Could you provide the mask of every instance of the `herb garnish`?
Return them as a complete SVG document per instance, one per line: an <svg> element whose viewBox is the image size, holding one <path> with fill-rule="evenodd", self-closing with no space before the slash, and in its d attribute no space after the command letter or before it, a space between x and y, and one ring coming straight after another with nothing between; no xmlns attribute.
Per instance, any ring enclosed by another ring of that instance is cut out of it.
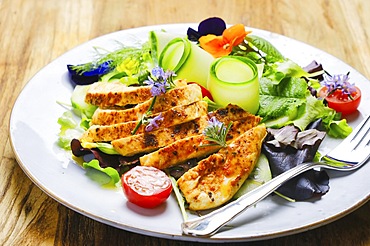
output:
<svg viewBox="0 0 370 246"><path fill-rule="evenodd" d="M226 140L226 136L232 125L231 121L226 128L223 122L218 121L214 116L208 121L208 125L204 130L202 134L206 136L206 140L213 142L217 145L219 145L223 147L227 147ZM210 145L215 145L213 144L207 144ZM208 145L204 145L202 146L206 146Z"/></svg>
<svg viewBox="0 0 370 246"><path fill-rule="evenodd" d="M333 75L333 76L326 74L325 73L324 80L320 83L327 88L327 94L330 95L334 93L334 92L338 90L342 92L342 95L347 95L352 101L353 99L351 94L356 91L355 86L355 85L350 83L349 80L349 71L347 74Z"/></svg>
<svg viewBox="0 0 370 246"><path fill-rule="evenodd" d="M148 80L144 81L144 84L152 85L151 92L153 99L148 109L136 126L132 132L133 136L137 131L141 125L146 125L145 131L151 131L155 128L159 128L158 127L157 121L164 121L161 113L154 117L148 117L152 114L152 110L156 101L156 98L175 86L173 81L173 77L177 75L171 71L164 71L161 67L156 67L152 69L151 73L148 77Z"/></svg>

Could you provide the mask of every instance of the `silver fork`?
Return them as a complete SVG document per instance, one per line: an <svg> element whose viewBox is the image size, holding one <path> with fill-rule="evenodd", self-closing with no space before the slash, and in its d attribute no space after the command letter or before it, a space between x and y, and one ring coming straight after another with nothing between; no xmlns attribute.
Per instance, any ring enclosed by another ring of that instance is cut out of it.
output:
<svg viewBox="0 0 370 246"><path fill-rule="evenodd" d="M359 124L353 132L334 149L321 158L320 162L314 162L304 163L281 174L255 189L242 196L236 200L202 217L186 221L182 223L182 230L184 234L195 236L210 236L214 234L228 222L235 218L239 214L266 197L287 181L296 176L308 170L315 168L322 168L343 171L352 171L359 168L369 160L370 156L370 114Z"/></svg>

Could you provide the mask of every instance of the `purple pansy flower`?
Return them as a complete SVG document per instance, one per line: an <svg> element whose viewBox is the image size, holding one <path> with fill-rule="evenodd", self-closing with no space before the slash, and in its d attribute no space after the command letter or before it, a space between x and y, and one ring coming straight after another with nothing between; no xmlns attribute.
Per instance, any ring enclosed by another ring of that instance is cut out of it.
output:
<svg viewBox="0 0 370 246"><path fill-rule="evenodd" d="M195 30L191 28L188 28L187 33L188 38L189 40L197 42L201 36L205 36L209 34L213 34L217 36L220 36L226 28L226 24L224 20L218 17L213 17L203 20L198 26L198 31Z"/></svg>

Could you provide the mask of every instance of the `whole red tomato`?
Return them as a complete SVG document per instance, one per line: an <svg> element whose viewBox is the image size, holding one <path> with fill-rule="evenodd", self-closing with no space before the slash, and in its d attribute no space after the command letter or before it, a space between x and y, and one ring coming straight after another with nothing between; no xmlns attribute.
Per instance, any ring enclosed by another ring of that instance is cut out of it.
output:
<svg viewBox="0 0 370 246"><path fill-rule="evenodd" d="M153 208L159 205L165 201L170 196L172 189L172 184L170 178L162 171L156 168L152 167L141 166L137 166L122 175L121 180L123 190L128 200L133 203L141 207L148 208Z"/></svg>

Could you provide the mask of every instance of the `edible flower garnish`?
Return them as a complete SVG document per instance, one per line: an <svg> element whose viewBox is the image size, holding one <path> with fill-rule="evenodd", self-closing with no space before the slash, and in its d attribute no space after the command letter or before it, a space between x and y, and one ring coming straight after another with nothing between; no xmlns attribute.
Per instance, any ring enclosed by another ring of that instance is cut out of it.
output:
<svg viewBox="0 0 370 246"><path fill-rule="evenodd" d="M111 65L110 67L111 61L112 60L109 60L99 64L95 63L82 64L78 65L67 65L67 68L71 77L72 81L79 85L86 85L90 84L99 80L100 76L106 74L112 70Z"/></svg>
<svg viewBox="0 0 370 246"><path fill-rule="evenodd" d="M198 27L198 31L195 30L191 28L188 28L187 33L188 39L192 41L198 42L199 38L203 36L205 36L209 34L213 34L218 36L222 35L223 32L226 28L226 24L224 20L218 17L212 17L204 20L199 23Z"/></svg>
<svg viewBox="0 0 370 246"><path fill-rule="evenodd" d="M165 93L167 90L174 86L173 79L174 75L175 77L177 75L170 71L165 72L162 68L158 67L156 67L152 69L152 76L148 76L148 80L143 82L145 83L143 84L152 85L151 92L152 96L158 96Z"/></svg>
<svg viewBox="0 0 370 246"><path fill-rule="evenodd" d="M154 128L158 128L157 120L158 121L163 121L163 117L161 113L160 114L154 117L155 118L147 119L147 121L148 123L145 128L145 131L149 132L153 130ZM145 122L144 123L145 125Z"/></svg>
<svg viewBox="0 0 370 246"><path fill-rule="evenodd" d="M226 136L232 125L231 121L226 128L223 122L218 121L214 116L208 121L208 125L204 130L202 134L206 136L206 140L213 142L218 145L225 147L227 146L226 141Z"/></svg>
<svg viewBox="0 0 370 246"><path fill-rule="evenodd" d="M163 121L163 118L161 114L152 118L148 117L152 114L152 110L156 101L157 96L159 96L165 93L170 89L174 87L173 77L177 75L171 71L164 71L163 68L157 67L152 69L151 73L148 77L148 80L144 81L144 84L151 85L151 92L153 99L147 111L143 115L141 119L135 127L132 133L134 135L142 124L146 125L145 130L147 132L151 131L155 128L159 128L158 127L157 121Z"/></svg>
<svg viewBox="0 0 370 246"><path fill-rule="evenodd" d="M349 73L346 74L336 75L331 76L326 74L324 77L324 80L320 83L327 88L327 95L329 95L333 93L338 90L341 91L342 95L346 95L351 99L353 100L351 94L356 91L355 85L350 83L349 80Z"/></svg>
<svg viewBox="0 0 370 246"><path fill-rule="evenodd" d="M150 55L150 49L149 45L145 44L139 47L133 46L123 46L112 52L111 52L99 47L95 47L96 57L93 61L87 63L75 65L67 65L68 70L72 81L79 85L87 85L96 82L100 80L107 81L113 78L115 79L132 80L132 84L140 83L145 80L147 75L141 79L142 72L147 70L148 65L151 61Z"/></svg>
<svg viewBox="0 0 370 246"><path fill-rule="evenodd" d="M223 31L222 35L218 36L211 34L206 35L199 38L199 43L201 47L215 57L215 58L229 55L232 51L233 48L243 42L247 34L248 34L252 31L245 31L245 28L243 24L237 24L228 28Z"/></svg>

